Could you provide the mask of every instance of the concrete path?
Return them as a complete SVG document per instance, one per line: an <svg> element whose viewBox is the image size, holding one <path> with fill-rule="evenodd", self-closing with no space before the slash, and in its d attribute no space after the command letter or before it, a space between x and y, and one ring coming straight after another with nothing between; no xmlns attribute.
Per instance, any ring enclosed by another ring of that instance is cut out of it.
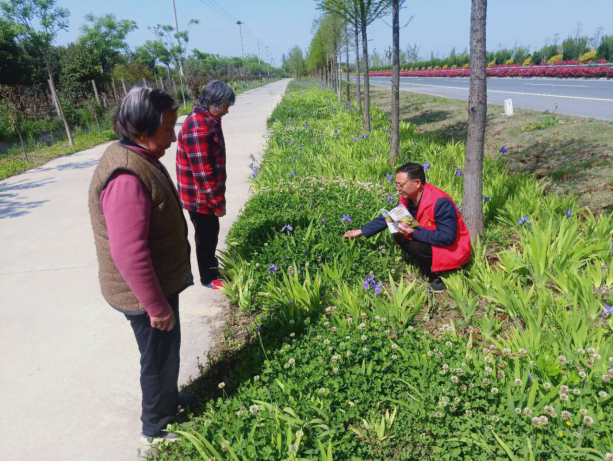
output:
<svg viewBox="0 0 614 461"><path fill-rule="evenodd" d="M0 440L0 458L8 460L134 460L138 458L140 422L139 354L132 331L124 316L110 308L101 297L97 277L97 262L87 206L87 193L92 173L107 145L103 145L49 163L37 169L0 182L0 314L2 318L0 380ZM289 80L282 80L240 95L223 122L228 154L228 214L221 222L221 242L248 196L249 154L261 154L265 144L266 120L282 96ZM193 286L181 295L182 346L180 384L197 373L197 358L202 363L212 345L212 332L221 309L221 295ZM162 159L174 178L175 144ZM198 280L198 270L193 251L192 265L194 276Z"/></svg>
<svg viewBox="0 0 614 461"><path fill-rule="evenodd" d="M487 81L488 91L488 104L503 105L503 100L512 99L514 107L585 117L613 121L613 80L599 79L513 78L489 77ZM400 90L432 95L455 99L468 100L469 94L469 78L423 77L400 77ZM391 88L391 77L372 77L370 79L370 85Z"/></svg>

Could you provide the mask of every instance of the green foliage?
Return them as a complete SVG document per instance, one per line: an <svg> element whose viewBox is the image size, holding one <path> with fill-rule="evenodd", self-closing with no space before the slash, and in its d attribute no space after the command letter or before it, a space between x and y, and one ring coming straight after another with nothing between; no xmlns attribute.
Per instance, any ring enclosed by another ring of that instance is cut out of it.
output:
<svg viewBox="0 0 614 461"><path fill-rule="evenodd" d="M127 35L137 29L137 23L132 20L117 20L114 14L107 14L99 17L89 13L85 18L85 23L81 28L82 33L78 39L78 43L88 48L92 54L93 58L101 66L104 73L109 73L113 66L120 63L123 60L122 53L126 53L129 49L126 40Z"/></svg>
<svg viewBox="0 0 614 461"><path fill-rule="evenodd" d="M60 85L62 90L61 95L67 98L74 102L80 102L84 99L87 99L93 92L91 80L95 80L100 82L103 76L100 72L100 64L96 57L96 54L89 48L83 45L70 44L65 47L58 48L60 73Z"/></svg>
<svg viewBox="0 0 614 461"><path fill-rule="evenodd" d="M563 60L566 61L572 60L576 60L583 54L591 50L588 46L589 38L585 37L578 36L576 37L569 37L562 43L563 55Z"/></svg>
<svg viewBox="0 0 614 461"><path fill-rule="evenodd" d="M597 59L604 59L609 62L613 62L613 35L601 37L601 41L597 49Z"/></svg>
<svg viewBox="0 0 614 461"><path fill-rule="evenodd" d="M417 322L429 320L433 307L424 286L385 233L367 240L343 241L342 233L371 219L395 194L387 161L388 120L377 110L373 112L373 130L363 134L357 110L337 103L334 94L311 83L294 82L269 120L270 142L262 161L251 164L254 193L230 231L223 259L226 295L244 311L258 315L258 329L246 359L234 364L219 388L206 390L212 396L188 425L173 426L184 439L149 454L152 459L319 459L323 460L392 459L563 459L578 455L599 459L612 450L612 319L603 306L612 304L612 233L610 217L598 218L579 209L573 200L544 194L545 185L528 175L511 175L500 162L486 158L484 168L486 238L515 244L496 252L497 264L490 264L485 246L477 241L471 266L445 278L452 306L460 315L425 329ZM428 181L447 191L459 204L463 182L453 173L463 167L464 145L452 143L444 145L425 139L408 124L402 125L401 161L429 162ZM378 294L365 279L366 275L381 283Z"/></svg>

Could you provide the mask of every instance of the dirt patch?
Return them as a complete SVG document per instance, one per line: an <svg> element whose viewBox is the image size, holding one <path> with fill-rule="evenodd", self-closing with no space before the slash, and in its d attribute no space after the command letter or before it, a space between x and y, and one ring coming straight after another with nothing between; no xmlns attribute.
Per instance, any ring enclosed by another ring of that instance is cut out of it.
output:
<svg viewBox="0 0 614 461"><path fill-rule="evenodd" d="M489 104L487 114L487 127L485 143L485 155L506 161L510 171L533 173L537 178L549 181L551 190L562 195L573 194L579 196L579 204L600 212L612 212L612 178L613 122L515 108L514 117L502 116L502 106ZM400 120L414 124L418 132L434 140L445 142L452 140L466 142L468 121L467 102L402 91L400 95ZM390 90L378 87L371 87L372 103L385 112L390 113ZM500 151L504 145L507 151L504 155Z"/></svg>

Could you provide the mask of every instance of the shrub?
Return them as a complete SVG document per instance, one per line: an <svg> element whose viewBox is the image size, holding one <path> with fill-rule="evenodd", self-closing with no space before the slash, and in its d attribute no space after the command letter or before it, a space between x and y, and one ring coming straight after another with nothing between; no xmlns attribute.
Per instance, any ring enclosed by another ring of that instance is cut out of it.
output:
<svg viewBox="0 0 614 461"><path fill-rule="evenodd" d="M614 36L611 35L602 37L601 41L597 49L597 53L596 58L599 59L604 59L608 62L613 62L613 37Z"/></svg>
<svg viewBox="0 0 614 461"><path fill-rule="evenodd" d="M509 59L506 61L505 60L505 65L509 65L514 64L514 59L511 58Z"/></svg>
<svg viewBox="0 0 614 461"><path fill-rule="evenodd" d="M589 62L594 61L597 55L597 51L593 50L586 53L585 53L579 57L579 61L584 64L585 63Z"/></svg>
<svg viewBox="0 0 614 461"><path fill-rule="evenodd" d="M529 56L522 62L522 66L526 66L525 67L530 65L532 61L532 56Z"/></svg>
<svg viewBox="0 0 614 461"><path fill-rule="evenodd" d="M553 56L548 60L548 64L550 65L554 65L556 63L563 61L563 56L562 54L558 54L558 55Z"/></svg>

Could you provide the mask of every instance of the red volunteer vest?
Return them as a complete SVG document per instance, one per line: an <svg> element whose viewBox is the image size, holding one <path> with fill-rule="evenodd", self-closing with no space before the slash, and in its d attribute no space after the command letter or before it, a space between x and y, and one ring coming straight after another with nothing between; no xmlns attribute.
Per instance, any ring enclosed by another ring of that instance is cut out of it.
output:
<svg viewBox="0 0 614 461"><path fill-rule="evenodd" d="M432 272L438 272L456 269L467 263L471 257L471 242L469 232L452 198L438 188L426 182L418 208L416 219L421 227L431 230L437 229L434 216L435 210L435 205L438 199L443 198L449 199L455 206L457 217L457 230L455 242L451 246L441 247L432 246ZM401 196L399 203L407 208L409 199Z"/></svg>

